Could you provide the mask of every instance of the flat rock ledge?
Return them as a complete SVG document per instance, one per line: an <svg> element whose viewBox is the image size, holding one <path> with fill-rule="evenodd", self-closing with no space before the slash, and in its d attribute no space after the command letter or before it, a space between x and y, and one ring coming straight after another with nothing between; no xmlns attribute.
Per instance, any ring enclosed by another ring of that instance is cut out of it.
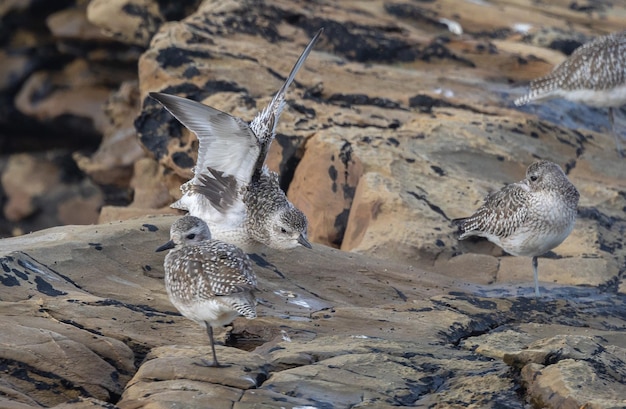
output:
<svg viewBox="0 0 626 409"><path fill-rule="evenodd" d="M198 326L180 316L169 302L163 284L163 255L153 250L168 239L169 226L176 216L153 216L102 225L57 227L24 236L0 240L0 407L9 409L56 408L133 408L383 408L403 406L430 408L617 408L626 406L626 297L601 288L546 285L541 299L533 299L530 279L519 285L478 285L412 265L400 264L317 245L313 248L253 255L259 280L259 319L239 319L219 333L218 356L227 368L202 367L202 360L211 356L205 332Z"/></svg>

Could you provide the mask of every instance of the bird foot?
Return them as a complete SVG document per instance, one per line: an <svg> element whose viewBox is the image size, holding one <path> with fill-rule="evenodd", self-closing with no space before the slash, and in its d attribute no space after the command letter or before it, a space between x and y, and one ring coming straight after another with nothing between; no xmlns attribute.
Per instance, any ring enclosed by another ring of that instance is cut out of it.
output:
<svg viewBox="0 0 626 409"><path fill-rule="evenodd" d="M201 359L200 362L195 362L192 364L199 366L204 367L223 368L230 367L230 365L223 365L216 361L210 361L205 359Z"/></svg>

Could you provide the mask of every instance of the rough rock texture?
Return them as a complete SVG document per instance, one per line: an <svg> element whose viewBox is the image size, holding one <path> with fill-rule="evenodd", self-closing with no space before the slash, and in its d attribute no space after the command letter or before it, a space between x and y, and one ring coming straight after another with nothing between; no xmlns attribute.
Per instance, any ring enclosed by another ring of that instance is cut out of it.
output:
<svg viewBox="0 0 626 409"><path fill-rule="evenodd" d="M6 330L0 333L0 407L27 409L52 406L56 408L206 408L283 407L414 407L525 408L528 403L537 407L564 408L574 407L611 408L623 406L626 372L625 295L607 294L596 289L560 286L539 300L515 296L516 287L501 287L501 296L493 296L493 287L471 284L414 267L316 245L314 249L253 255L259 280L259 319L238 319L224 331L219 331L217 352L227 368L209 368L198 364L211 353L204 329L178 315L168 300L163 283L163 256L153 250L168 239L168 228L176 216L157 216L99 225L60 227L0 241L0 322Z"/></svg>
<svg viewBox="0 0 626 409"><path fill-rule="evenodd" d="M0 2L0 207L0 236L17 235L59 224L81 224L0 240L0 408L190 408L315 407L349 407L598 408L624 407L625 301L626 162L616 155L606 112L558 100L517 109L511 104L528 80L546 73L583 41L626 27L626 8L620 2L394 1L309 2L305 1L32 0ZM159 90L189 97L250 121L270 100L311 36L323 25L325 32L290 89L268 164L282 175L281 186L308 217L315 250L254 255L260 280L260 317L254 321L238 320L219 336L218 353L230 367L220 370L193 365L209 353L206 333L178 315L168 301L162 283L162 256L152 251L166 240L172 216L123 221L118 220L176 211L169 208L194 165L198 141L146 94ZM539 157L560 163L581 193L579 218L571 237L538 262L543 299L531 300L531 260L507 256L486 241L457 242L451 219L471 214L487 193L522 178L526 167Z"/></svg>
<svg viewBox="0 0 626 409"><path fill-rule="evenodd" d="M500 249L485 242L458 242L450 219L469 215L490 192L524 177L526 167L538 158L553 160L564 168L581 193L580 216L572 236L540 262L540 280L550 283L621 286L626 253L623 249L626 162L617 160L603 112L561 101L529 108L525 113L515 109L510 102L523 88L509 85L544 73L561 59L555 52L567 47L556 39L566 38L563 23L543 15L537 22L554 29L533 31L525 38L514 30L514 7L497 8L486 4L463 3L452 16L443 12L446 1L419 4L343 2L327 14L298 3L278 1L265 2L251 25L250 2L203 2L198 11L181 21L162 24L139 63L139 88L144 107L135 124L142 143L165 169L162 180L176 199L181 195L177 187L190 177L197 150L197 139L146 95L153 90L187 96L250 121L267 103L314 31L325 26L325 32L287 95L288 101L268 163L281 173L290 199L309 217L311 240L345 250L410 263L427 263L438 272L465 277L455 257L470 260L465 253L486 254L479 266L467 265L475 278L488 277L487 282L530 281L530 259L503 257ZM439 18L457 19L467 34L452 35ZM503 15L481 27L475 19L480 14L495 16L499 11ZM609 21L602 29L617 28L606 8L597 12ZM619 5L609 9L613 17L626 14ZM489 274L479 269L484 263L491 265ZM598 24L592 15L585 24ZM581 28L581 39L590 32Z"/></svg>

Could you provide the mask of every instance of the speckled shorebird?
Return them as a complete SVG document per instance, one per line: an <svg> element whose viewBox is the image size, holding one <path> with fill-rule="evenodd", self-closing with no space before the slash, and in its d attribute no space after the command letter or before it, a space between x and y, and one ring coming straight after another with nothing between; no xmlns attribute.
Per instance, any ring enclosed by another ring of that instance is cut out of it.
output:
<svg viewBox="0 0 626 409"><path fill-rule="evenodd" d="M183 197L171 206L188 212L192 215L200 217L210 225L215 237L236 244L249 251L254 250L258 242L277 249L290 249L301 245L311 249L307 236L308 223L305 215L289 201L279 185L278 175L264 165L280 115L285 105L285 93L323 31L319 30L302 53L287 79L267 107L260 112L250 123L195 101L162 93L151 93L150 96L157 100L175 117L198 137L199 143L198 158L193 178L181 186Z"/></svg>
<svg viewBox="0 0 626 409"><path fill-rule="evenodd" d="M202 219L187 215L177 220L172 224L170 232L171 240L157 249L156 252L171 249L165 258L165 286L170 300L182 315L206 328L213 354L213 362L203 361L204 365L220 367L214 347L213 328L231 323L237 316L241 315L248 319L256 318L256 300L254 294L256 287L256 277L252 269L252 263L246 254L235 245L211 239L211 233L208 226Z"/></svg>
<svg viewBox="0 0 626 409"><path fill-rule="evenodd" d="M578 191L558 165L548 161L538 161L529 166L524 180L506 186L500 190L487 196L482 206L470 217L452 220L461 229L460 240L473 236L482 236L514 256L531 256L534 274L535 295L539 297L538 268L538 257L562 243L568 236L574 227L579 197Z"/></svg>
<svg viewBox="0 0 626 409"><path fill-rule="evenodd" d="M523 105L533 101L541 101L556 98L561 98L595 107L608 107L611 126L616 143L616 147L620 155L624 156L621 146L620 137L614 126L614 109L626 104L626 30L597 38L579 47L564 61L555 67L551 73L546 76L531 81L530 90L527 94L515 100L515 105Z"/></svg>

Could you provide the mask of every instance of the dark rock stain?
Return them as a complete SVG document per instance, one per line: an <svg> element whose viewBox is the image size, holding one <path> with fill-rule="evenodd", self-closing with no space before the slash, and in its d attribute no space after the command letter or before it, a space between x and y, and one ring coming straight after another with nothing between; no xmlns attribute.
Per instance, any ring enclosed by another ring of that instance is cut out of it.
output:
<svg viewBox="0 0 626 409"><path fill-rule="evenodd" d="M61 320L59 321L65 324L70 325L79 329L84 330L91 333L99 336L103 336L103 334L99 331L85 327L84 325L80 324L75 321L74 321L70 319L66 320ZM114 366L116 365L111 365Z"/></svg>
<svg viewBox="0 0 626 409"><path fill-rule="evenodd" d="M15 286L19 286L20 284L16 277L12 275L0 275L0 283L5 286L10 287Z"/></svg>
<svg viewBox="0 0 626 409"><path fill-rule="evenodd" d="M411 191L407 191L407 193L419 200L424 202L428 205L430 209L439 214L445 218L445 220L450 221L450 220L446 215L441 208L433 204L427 199L425 195L420 195L416 193Z"/></svg>
<svg viewBox="0 0 626 409"><path fill-rule="evenodd" d="M441 107L445 108L447 107L465 110L467 110L471 112L485 115L494 116L494 113L484 112L479 110L471 106L464 104L453 104L443 99L436 98L423 94L419 94L409 99L409 108L418 108L420 112L424 113L431 114L434 107Z"/></svg>
<svg viewBox="0 0 626 409"><path fill-rule="evenodd" d="M444 170L440 167L435 165L431 165L431 169L440 176L445 176L446 174Z"/></svg>
<svg viewBox="0 0 626 409"><path fill-rule="evenodd" d="M200 51L188 50L178 47L169 47L159 51L156 60L163 69L172 68L177 68L183 65L192 63L196 60L205 60L212 59L212 55L207 51Z"/></svg>
<svg viewBox="0 0 626 409"><path fill-rule="evenodd" d="M25 281L29 280L28 279L28 277L27 273L26 273L12 267L11 272L21 279Z"/></svg>
<svg viewBox="0 0 626 409"><path fill-rule="evenodd" d="M578 48L583 44L579 41L571 39L554 39L548 46L549 48L560 51L566 55L570 55Z"/></svg>
<svg viewBox="0 0 626 409"><path fill-rule="evenodd" d="M387 139L387 143L392 146L396 147L399 146L400 143L396 138L390 137L388 138Z"/></svg>
<svg viewBox="0 0 626 409"><path fill-rule="evenodd" d="M316 112L313 108L309 108L301 104L293 103L289 103L289 107L293 109L297 112L304 115L309 119L314 119L316 116Z"/></svg>
<svg viewBox="0 0 626 409"><path fill-rule="evenodd" d="M61 295L66 295L68 292L61 291L54 289L52 285L46 281L40 276L36 276L34 280L36 284L36 290L46 295L54 297Z"/></svg>
<svg viewBox="0 0 626 409"><path fill-rule="evenodd" d="M95 250L100 251L103 249L101 243L89 243L87 244L95 249Z"/></svg>
<svg viewBox="0 0 626 409"><path fill-rule="evenodd" d="M250 260L254 262L258 267L267 269L271 270L282 278L284 279L285 278L284 274L279 271L276 266L266 261L266 259L260 255L255 253L251 254L249 254L249 256Z"/></svg>
<svg viewBox="0 0 626 409"><path fill-rule="evenodd" d="M6 358L0 359L0 371L4 374L28 383L37 390L50 390L60 394L62 389L68 389L76 391L75 393L81 396L89 397L92 396L89 392L82 387L74 385L74 383L51 372L40 370L25 363Z"/></svg>
<svg viewBox="0 0 626 409"><path fill-rule="evenodd" d="M280 165L279 163L280 179L280 188L286 193L293 178L297 167L301 158L298 149L299 145L299 141L298 137L280 134L276 134L275 141L282 147L282 157Z"/></svg>
<svg viewBox="0 0 626 409"><path fill-rule="evenodd" d="M337 233L336 238L331 242L338 247L340 247L344 237L348 219L350 211L350 209L343 209L336 217L334 223L334 227Z"/></svg>
<svg viewBox="0 0 626 409"><path fill-rule="evenodd" d="M181 315L176 312L162 312L155 309L147 305L136 305L122 302L117 300L109 299L106 299L93 302L84 302L88 305L101 306L111 306L128 309L132 311L141 313L148 317L161 317L165 315Z"/></svg>
<svg viewBox="0 0 626 409"><path fill-rule="evenodd" d="M401 105L398 103L385 98L375 97L370 97L364 94L332 94L327 100L327 102L335 103L339 103L340 106L349 107L356 105L368 105L377 106L382 108L395 109L402 109Z"/></svg>
<svg viewBox="0 0 626 409"><path fill-rule="evenodd" d="M172 159L175 165L176 165L182 168L192 168L195 164L195 162L187 153L183 152L174 152L172 155Z"/></svg>
<svg viewBox="0 0 626 409"><path fill-rule="evenodd" d="M332 181L332 185L331 189L333 193L336 193L337 189L337 182L336 184L338 174L337 170L334 165L332 165L328 168L328 172L329 176Z"/></svg>
<svg viewBox="0 0 626 409"><path fill-rule="evenodd" d="M191 67L186 68L182 75L183 75L184 78L189 79L193 78L194 77L200 75L200 71L194 66L189 66Z"/></svg>
<svg viewBox="0 0 626 409"><path fill-rule="evenodd" d="M157 226L150 224L149 224L145 223L147 224L142 224L142 227L146 228L149 232L155 232L159 230ZM141 230L143 230L142 228Z"/></svg>

